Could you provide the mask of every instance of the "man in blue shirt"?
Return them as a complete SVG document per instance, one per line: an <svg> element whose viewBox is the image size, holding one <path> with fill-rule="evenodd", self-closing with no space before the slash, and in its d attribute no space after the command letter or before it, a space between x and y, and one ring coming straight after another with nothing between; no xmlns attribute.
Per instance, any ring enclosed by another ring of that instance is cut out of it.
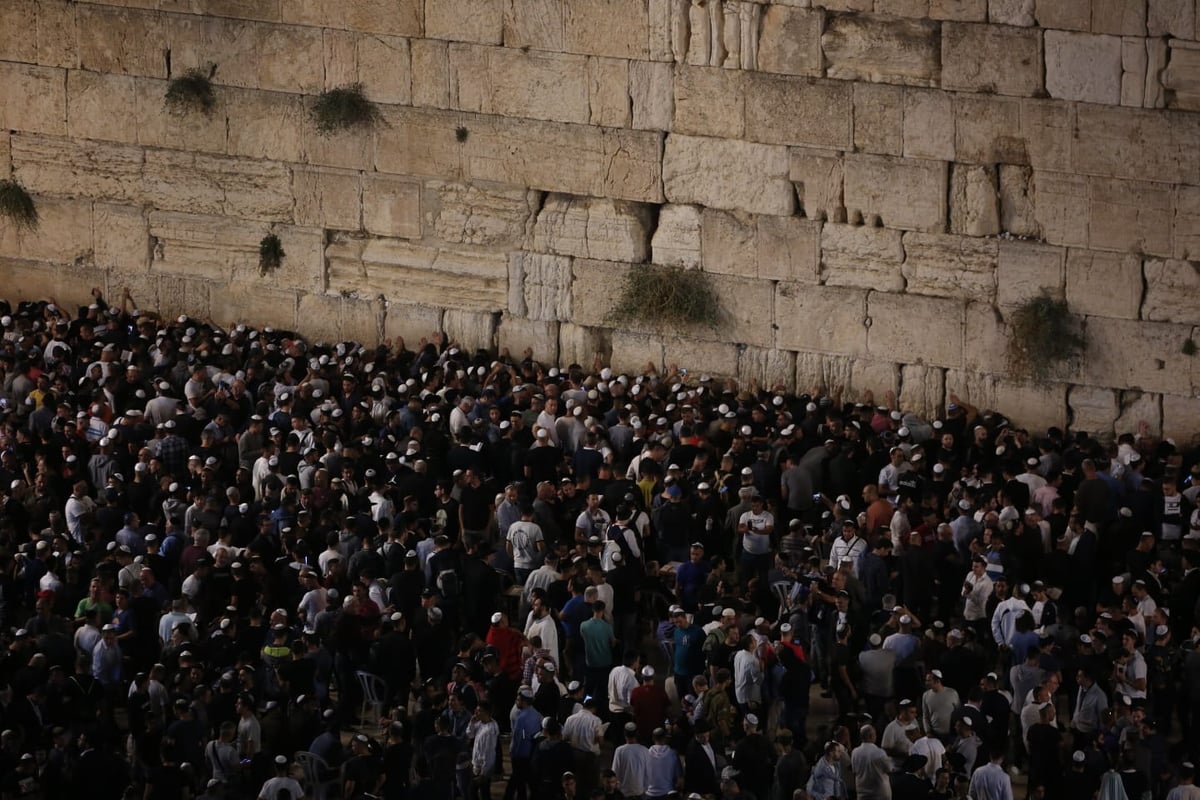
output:
<svg viewBox="0 0 1200 800"><path fill-rule="evenodd" d="M504 800L527 800L531 789L531 760L535 744L535 737L541 733L542 725L542 716L533 706L533 691L528 687L522 687L518 692L516 705L517 711L513 722L510 748L511 766L511 777L504 795Z"/></svg>
<svg viewBox="0 0 1200 800"><path fill-rule="evenodd" d="M673 619L676 628L673 633L674 651L673 671L678 695L681 699L692 691L691 685L693 677L703 671L704 665L703 643L706 635L701 627L692 624L687 612L681 609L674 612Z"/></svg>
<svg viewBox="0 0 1200 800"><path fill-rule="evenodd" d="M712 567L710 563L704 560L704 545L695 541L690 547L689 560L680 565L676 571L675 582L676 595L680 604L684 609L694 612L698 607L701 592L711 571Z"/></svg>

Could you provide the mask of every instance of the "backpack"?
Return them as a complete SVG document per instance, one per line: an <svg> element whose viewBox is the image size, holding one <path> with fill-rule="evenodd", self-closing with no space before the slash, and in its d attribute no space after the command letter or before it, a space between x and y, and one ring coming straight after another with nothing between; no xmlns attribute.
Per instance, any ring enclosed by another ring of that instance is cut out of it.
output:
<svg viewBox="0 0 1200 800"><path fill-rule="evenodd" d="M461 585L460 578L456 571L451 569L447 569L441 571L436 577L436 584L443 597L449 599L455 598L459 596L461 589Z"/></svg>

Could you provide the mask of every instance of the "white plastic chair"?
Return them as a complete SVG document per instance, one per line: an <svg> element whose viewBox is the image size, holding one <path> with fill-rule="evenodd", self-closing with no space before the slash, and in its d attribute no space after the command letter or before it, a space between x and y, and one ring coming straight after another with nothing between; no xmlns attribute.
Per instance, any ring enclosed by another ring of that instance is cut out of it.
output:
<svg viewBox="0 0 1200 800"><path fill-rule="evenodd" d="M303 770L303 781L305 788L312 800L328 800L336 795L339 782L338 773L332 770L326 762L317 754L301 750L294 755L294 761Z"/></svg>
<svg viewBox="0 0 1200 800"><path fill-rule="evenodd" d="M771 586L772 592L778 597L781 612L790 608L790 599L793 587L793 582L786 580L772 582Z"/></svg>
<svg viewBox="0 0 1200 800"><path fill-rule="evenodd" d="M359 716L366 720L368 706L374 710L374 719L373 724L378 725L381 715L389 696L388 688L385 681L372 673L360 670L355 673L361 688L363 697L362 706Z"/></svg>

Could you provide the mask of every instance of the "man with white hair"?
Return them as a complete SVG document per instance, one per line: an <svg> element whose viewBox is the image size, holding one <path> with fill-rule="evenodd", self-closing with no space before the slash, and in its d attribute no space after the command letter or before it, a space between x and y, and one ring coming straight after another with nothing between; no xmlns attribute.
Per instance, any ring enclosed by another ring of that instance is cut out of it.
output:
<svg viewBox="0 0 1200 800"><path fill-rule="evenodd" d="M858 800L891 800L891 790L889 776L892 770L892 761L884 750L876 744L876 731L873 725L864 725L860 730L861 744L851 752L850 760L855 779Z"/></svg>

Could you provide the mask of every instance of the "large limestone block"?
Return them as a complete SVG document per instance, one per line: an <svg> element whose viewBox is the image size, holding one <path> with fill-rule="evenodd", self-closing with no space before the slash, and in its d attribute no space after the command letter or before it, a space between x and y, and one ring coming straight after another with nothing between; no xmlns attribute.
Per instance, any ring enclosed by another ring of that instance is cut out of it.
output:
<svg viewBox="0 0 1200 800"><path fill-rule="evenodd" d="M1196 262L1166 259L1148 259L1142 264L1146 291L1141 308L1142 319L1193 324L1200 324L1200 277Z"/></svg>
<svg viewBox="0 0 1200 800"><path fill-rule="evenodd" d="M899 367L890 362L867 359L857 356L846 356L801 352L796 354L796 383L799 391L815 390L821 394L840 389L843 398L851 402L863 400L868 390L875 397L880 397L890 390L899 391Z"/></svg>
<svg viewBox="0 0 1200 800"><path fill-rule="evenodd" d="M368 175L364 177L362 203L364 228L371 234L412 239L421 237L421 184L415 181L400 179L389 176Z"/></svg>
<svg viewBox="0 0 1200 800"><path fill-rule="evenodd" d="M866 354L868 333L865 323L867 311L867 292L859 289L789 283L779 283L775 298L778 321L777 344L782 349L860 356Z"/></svg>
<svg viewBox="0 0 1200 800"><path fill-rule="evenodd" d="M630 270L639 267L627 263L575 258L572 265L573 278L571 286L572 323L585 326L612 326L617 324L613 314ZM620 320L621 327L641 331L649 331L651 327L636 321Z"/></svg>
<svg viewBox="0 0 1200 800"><path fill-rule="evenodd" d="M557 347L559 363L591 365L598 356L602 364L610 364L612 347L609 329L588 327L566 322L560 322ZM535 347L534 357L541 361L540 348ZM546 344L553 349L553 344Z"/></svg>
<svg viewBox="0 0 1200 800"><path fill-rule="evenodd" d="M691 205L666 205L660 210L659 221L651 242L652 261L659 264L692 268L699 267L702 261L701 252L701 208Z"/></svg>
<svg viewBox="0 0 1200 800"><path fill-rule="evenodd" d="M1067 386L1062 383L1052 383L1044 385L1029 385L998 378L994 375L968 370L946 370L946 389L959 395L981 409L1001 411L1017 425L1032 430L1040 431L1052 426L1062 427L1066 424Z"/></svg>
<svg viewBox="0 0 1200 800"><path fill-rule="evenodd" d="M366 302L365 309L362 301L356 301L344 296L307 293L299 295L296 313L297 320L302 321L305 333L315 338L336 341L359 341L372 347L378 340L379 325L382 321L382 303ZM365 314L367 319L355 319L356 314ZM370 335L361 336L364 332Z"/></svg>
<svg viewBox="0 0 1200 800"><path fill-rule="evenodd" d="M1190 371L1195 368L1181 352L1184 344L1195 332L1191 325L1091 317L1087 320L1086 336L1088 344L1082 367L1083 383L1167 393L1187 394L1192 392L1193 383Z"/></svg>
<svg viewBox="0 0 1200 800"><path fill-rule="evenodd" d="M1200 150L1194 146L1200 134L1200 115L1175 112L1153 111L1080 104L1077 109L1077 128L1076 139L1071 149L1072 168L1077 172L1128 179L1186 183L1194 185L1200 182Z"/></svg>
<svg viewBox="0 0 1200 800"><path fill-rule="evenodd" d="M1108 389L1090 386L1072 386L1068 392L1068 405L1070 412L1070 429L1074 432L1084 432L1095 435L1101 435L1110 440L1114 429L1114 423L1119 413L1118 392Z"/></svg>
<svg viewBox="0 0 1200 800"><path fill-rule="evenodd" d="M952 161L955 157L955 118L951 94L942 91L911 88L903 90L903 155L907 157Z"/></svg>
<svg viewBox="0 0 1200 800"><path fill-rule="evenodd" d="M1035 0L988 0L988 21L994 24L1003 25L1028 27L1034 25L1034 16Z"/></svg>
<svg viewBox="0 0 1200 800"><path fill-rule="evenodd" d="M1042 41L1040 32L1036 29L948 22L942 26L941 47L942 87L947 89L1032 97L1042 89Z"/></svg>
<svg viewBox="0 0 1200 800"><path fill-rule="evenodd" d="M95 203L93 209L94 233L93 240L94 260L97 266L132 274L141 273L147 271L151 251L147 215L143 208L101 203Z"/></svg>
<svg viewBox="0 0 1200 800"><path fill-rule="evenodd" d="M691 137L672 134L667 139L662 165L664 191L668 200L675 203L691 203L730 210L743 210L756 213L790 215L795 210L795 193L788 179L789 158L787 148L738 141Z"/></svg>
<svg viewBox="0 0 1200 800"><path fill-rule="evenodd" d="M1044 294L1058 300L1065 299L1065 251L1061 248L1044 245L1032 241L1002 240L999 243L997 269L997 301L999 305L1007 307L1017 306Z"/></svg>
<svg viewBox="0 0 1200 800"><path fill-rule="evenodd" d="M463 251L420 245L393 239L365 239L340 236L326 248L329 291L358 292L365 296L381 296L410 303L471 311L500 311L508 305L508 265L506 255Z"/></svg>
<svg viewBox="0 0 1200 800"><path fill-rule="evenodd" d="M1158 255L1169 255L1172 250L1171 238L1173 189L1165 184L1093 178L1090 187L1090 204L1089 245L1095 249L1109 249L1124 252L1137 252Z"/></svg>
<svg viewBox="0 0 1200 800"><path fill-rule="evenodd" d="M825 223L821 232L821 272L823 283L832 286L842 286L891 291L902 291L905 283L901 268L904 257L901 232L897 230Z"/></svg>
<svg viewBox="0 0 1200 800"><path fill-rule="evenodd" d="M1033 176L1035 217L1042 236L1049 243L1073 246L1083 246L1087 244L1088 226L1087 208L1089 193L1088 181L1086 177L1061 173L1035 171Z"/></svg>
<svg viewBox="0 0 1200 800"><path fill-rule="evenodd" d="M990 302L995 298L997 277L998 240L965 236L911 232L904 235L903 244L906 256L903 268L907 291L919 294L975 300Z"/></svg>
<svg viewBox="0 0 1200 800"><path fill-rule="evenodd" d="M54 68L4 62L0 62L0 129L64 136L67 132L67 103L66 74L64 70Z"/></svg>
<svg viewBox="0 0 1200 800"><path fill-rule="evenodd" d="M1173 237L1175 258L1200 259L1200 187L1189 187L1181 186L1177 188Z"/></svg>
<svg viewBox="0 0 1200 800"><path fill-rule="evenodd" d="M266 232L267 227L216 216L154 211L149 215L149 230L153 245L153 261L150 268L156 273L207 279L219 284L231 283L235 275L246 275L258 271L258 256L259 242ZM290 262L292 255L285 246L286 260Z"/></svg>
<svg viewBox="0 0 1200 800"><path fill-rule="evenodd" d="M1005 319L998 308L986 301L966 303L964 318L964 345L963 366L965 370L985 371L1000 376L1005 376L1009 373L1007 347L1010 337L1010 330Z"/></svg>
<svg viewBox="0 0 1200 800"><path fill-rule="evenodd" d="M408 39L393 36L375 35L358 36L358 80L364 84L364 90L369 98L379 103L411 104L412 100L413 73L411 63L411 47Z"/></svg>
<svg viewBox="0 0 1200 800"><path fill-rule="evenodd" d="M69 140L25 135L13 135L11 139L11 158L15 175L25 184L44 194L90 198L112 202L143 203L142 176L145 152L141 147L102 144L97 142L77 143Z"/></svg>
<svg viewBox="0 0 1200 800"><path fill-rule="evenodd" d="M804 78L791 78L749 73L746 79L745 127L746 138L759 142L789 144L842 150L850 149L853 137L853 84L846 82L820 81Z"/></svg>
<svg viewBox="0 0 1200 800"><path fill-rule="evenodd" d="M507 47L529 47L535 49L560 52L563 48L563 17L565 4L558 0L505 0L503 16L503 41Z"/></svg>
<svg viewBox="0 0 1200 800"><path fill-rule="evenodd" d="M415 349L416 343L423 338L429 339L433 334L442 330L442 309L433 307L408 304L396 301L384 301L383 333L384 339L403 339L407 348Z"/></svg>
<svg viewBox="0 0 1200 800"><path fill-rule="evenodd" d="M284 23L315 26L403 36L421 36L423 31L423 0L289 0L280 4L281 16Z"/></svg>
<svg viewBox="0 0 1200 800"><path fill-rule="evenodd" d="M641 60L648 60L650 38L648 8L645 0L591 0L587 2L564 2L563 48L568 52Z"/></svg>
<svg viewBox="0 0 1200 800"><path fill-rule="evenodd" d="M215 113L211 115L189 113L183 114L169 110L165 105L163 98L168 86L168 82L150 79L138 79L135 85L135 104L133 110L137 132L137 143L152 147L170 147L175 149L224 154L227 149L227 121L224 115ZM218 104L222 93L217 90Z"/></svg>
<svg viewBox="0 0 1200 800"><path fill-rule="evenodd" d="M36 34L37 16L38 6L33 0L11 0L7 3L0 4L0 60L18 62L37 63L38 45Z"/></svg>
<svg viewBox="0 0 1200 800"><path fill-rule="evenodd" d="M930 0L878 0L875 9L876 13L891 16L921 18L929 16Z"/></svg>
<svg viewBox="0 0 1200 800"><path fill-rule="evenodd" d="M451 104L465 111L587 124L590 119L587 59L583 56L546 53L525 53L508 48L453 44L449 48Z"/></svg>
<svg viewBox="0 0 1200 800"><path fill-rule="evenodd" d="M611 335L612 348L611 355L611 366L614 371L642 374L650 368L660 372L663 368L663 346L661 341L641 334L618 330L614 330Z"/></svg>
<svg viewBox="0 0 1200 800"><path fill-rule="evenodd" d="M929 0L929 15L931 19L969 22L986 22L988 13L987 0Z"/></svg>
<svg viewBox="0 0 1200 800"><path fill-rule="evenodd" d="M1137 434L1144 426L1150 436L1157 437L1162 435L1162 405L1163 399L1162 395L1133 390L1120 392L1120 414L1114 422L1114 432L1118 435L1125 433Z"/></svg>
<svg viewBox="0 0 1200 800"><path fill-rule="evenodd" d="M1120 37L1050 30L1045 35L1046 69L1046 91L1054 98L1095 103L1119 104L1121 100L1122 62L1122 41Z"/></svg>
<svg viewBox="0 0 1200 800"><path fill-rule="evenodd" d="M506 313L501 317L497 330L497 342L500 347L506 347L515 356L519 356L527 349L534 350L534 358L545 363L557 363L559 356L558 344L559 334L559 323L555 321L541 321L524 319Z"/></svg>
<svg viewBox="0 0 1200 800"><path fill-rule="evenodd" d="M138 132L136 115L130 111L135 108L137 95L133 76L109 75L81 70L72 70L67 73L67 99L66 103L67 131L70 137L130 143L138 142ZM113 109L128 109L127 113L113 113Z"/></svg>
<svg viewBox="0 0 1200 800"><path fill-rule="evenodd" d="M758 273L758 233L759 221L766 218L738 212L728 212L706 207L702 213L701 225L703 268L708 272L749 277L756 277Z"/></svg>
<svg viewBox="0 0 1200 800"><path fill-rule="evenodd" d="M446 242L495 247L514 247L522 244L538 207L540 193L518 188L477 183L468 185L454 182L430 182L424 200L426 218L431 222L426 231Z"/></svg>
<svg viewBox="0 0 1200 800"><path fill-rule="evenodd" d="M774 346L776 321L774 308L775 282L761 279L752 280L728 275L712 275L710 280L721 304L721 320L716 331L700 331L697 335L717 336L724 341L763 347Z"/></svg>
<svg viewBox="0 0 1200 800"><path fill-rule="evenodd" d="M1029 167L1013 165L999 165L999 229L1014 236L1040 238L1040 227L1037 222L1033 192L1033 170Z"/></svg>
<svg viewBox="0 0 1200 800"><path fill-rule="evenodd" d="M1146 27L1146 3L1141 0L1093 0L1092 19L1092 31L1096 33L1130 36L1145 36L1147 32Z"/></svg>
<svg viewBox="0 0 1200 800"><path fill-rule="evenodd" d="M446 108L450 107L449 96L450 77L448 56L449 48L447 42L434 40L415 40L410 43L412 66L412 101L415 106L434 108Z"/></svg>
<svg viewBox="0 0 1200 800"><path fill-rule="evenodd" d="M804 216L810 219L844 222L846 217L843 193L844 178L842 160L839 153L796 148L791 150L789 176L796 187Z"/></svg>
<svg viewBox="0 0 1200 800"><path fill-rule="evenodd" d="M1186 40L1195 39L1195 15L1196 9L1193 0L1149 0L1147 16L1147 32L1150 37L1169 36Z"/></svg>
<svg viewBox="0 0 1200 800"><path fill-rule="evenodd" d="M220 114L227 129L226 147L229 155L289 162L300 162L306 159L303 130L311 124L304 98L291 94L229 88L222 88L220 94Z"/></svg>
<svg viewBox="0 0 1200 800"><path fill-rule="evenodd" d="M845 176L844 196L849 219L877 220L891 228L937 232L945 230L947 219L947 165L942 162L852 154L846 156L844 164Z"/></svg>
<svg viewBox="0 0 1200 800"><path fill-rule="evenodd" d="M978 164L1029 164L1027 141L1021 132L1021 101L1011 98L981 95L955 94L953 100L955 119L955 152L957 161Z"/></svg>
<svg viewBox="0 0 1200 800"><path fill-rule="evenodd" d="M736 377L739 383L747 385L756 380L760 386L771 388L779 387L788 392L794 392L796 388L796 354L789 351L770 348L746 347L739 352Z"/></svg>
<svg viewBox="0 0 1200 800"><path fill-rule="evenodd" d="M0 254L10 258L66 264L75 262L91 265L94 259L92 236L92 205L90 201L56 198L34 195L39 215L39 227L35 230L23 229L9 223L7 219L0 220Z"/></svg>
<svg viewBox="0 0 1200 800"><path fill-rule="evenodd" d="M513 314L537 321L549 321L572 318L571 301L572 263L569 257L536 253L516 252L509 255L508 271L509 291L508 310Z"/></svg>
<svg viewBox="0 0 1200 800"><path fill-rule="evenodd" d="M645 205L601 198L581 198L558 194L550 194L537 217L533 232L533 246L535 250L585 258L613 261L641 262L648 258L652 221L651 209Z"/></svg>
<svg viewBox="0 0 1200 800"><path fill-rule="evenodd" d="M424 9L425 37L492 45L500 45L503 40L503 28L504 0L425 0Z"/></svg>
<svg viewBox="0 0 1200 800"><path fill-rule="evenodd" d="M672 365L694 372L708 374L713 378L732 377L738 374L739 349L736 345L720 342L705 341L692 338L666 337L663 341L663 363L669 370Z"/></svg>
<svg viewBox="0 0 1200 800"><path fill-rule="evenodd" d="M171 18L147 11L107 8L88 4L79 6L77 13L80 61L83 68L99 72L138 75L167 78L167 65L163 50L167 41L166 24Z"/></svg>
<svg viewBox="0 0 1200 800"><path fill-rule="evenodd" d="M445 333L449 340L458 344L461 348L473 350L481 348L492 349L495 345L496 322L499 315L455 309L446 309L442 320Z"/></svg>
<svg viewBox="0 0 1200 800"><path fill-rule="evenodd" d="M1169 93L1169 107L1193 111L1200 110L1200 45L1193 42L1185 42L1171 41L1169 49L1169 61L1161 76L1162 85Z"/></svg>
<svg viewBox="0 0 1200 800"><path fill-rule="evenodd" d="M999 214L996 170L989 166L964 165L954 164L951 173L950 204L950 232L976 236L991 236L1001 231Z"/></svg>
<svg viewBox="0 0 1200 800"><path fill-rule="evenodd" d="M156 302L155 308L165 317L169 317L184 313L195 318L204 318L210 316L212 295L215 288L220 299L219 286L205 280L186 278L175 276L162 276L154 283Z"/></svg>
<svg viewBox="0 0 1200 800"><path fill-rule="evenodd" d="M1038 24L1044 28L1083 31L1089 30L1091 23L1092 0L1037 0L1035 12Z"/></svg>
<svg viewBox="0 0 1200 800"><path fill-rule="evenodd" d="M674 96L675 114L672 130L686 134L738 139L743 137L745 130L745 107L744 84L745 72L714 67L692 67L680 65L675 70Z"/></svg>
<svg viewBox="0 0 1200 800"><path fill-rule="evenodd" d="M362 229L362 175L356 171L330 169L326 168L297 166L292 170L292 191L296 223L346 231L356 231Z"/></svg>
<svg viewBox="0 0 1200 800"><path fill-rule="evenodd" d="M922 86L936 85L939 79L939 27L931 21L873 16L848 15L832 17L821 38L828 76L832 78Z"/></svg>
<svg viewBox="0 0 1200 800"><path fill-rule="evenodd" d="M761 216L758 220L757 253L758 276L765 279L811 283L818 283L820 275L820 259L821 223L794 217Z"/></svg>
<svg viewBox="0 0 1200 800"><path fill-rule="evenodd" d="M1163 394L1162 399L1163 436L1173 437L1177 443L1183 446L1192 441L1195 434L1196 421L1200 416L1200 397Z"/></svg>
<svg viewBox="0 0 1200 800"><path fill-rule="evenodd" d="M1075 122L1074 105L1059 101L1026 99L1020 102L1020 134L1026 158L1013 163L1027 164L1037 169L1062 169L1065 164L1069 163L1071 147L1075 136Z"/></svg>
<svg viewBox="0 0 1200 800"><path fill-rule="evenodd" d="M143 190L147 201L161 209L244 217L248 219L285 222L291 221L293 215L290 171L283 164L161 150L147 150L145 157Z"/></svg>
<svg viewBox="0 0 1200 800"><path fill-rule="evenodd" d="M935 367L916 365L902 365L899 398L900 407L906 412L915 413L927 419L937 418L944 407L945 387L945 370Z"/></svg>
<svg viewBox="0 0 1200 800"><path fill-rule="evenodd" d="M853 99L854 145L859 151L883 155L904 155L903 99L906 89L882 84L854 83Z"/></svg>
<svg viewBox="0 0 1200 800"><path fill-rule="evenodd" d="M822 37L823 13L817 9L800 8L775 4L767 7L762 15L758 44L758 69L768 72L798 75L820 75L822 68Z"/></svg>
<svg viewBox="0 0 1200 800"><path fill-rule="evenodd" d="M868 354L873 358L904 363L915 363L946 367L960 367L963 361L964 310L962 301L916 295L902 295L876 291L870 293L868 300L868 312L871 324L868 329Z"/></svg>
<svg viewBox="0 0 1200 800"><path fill-rule="evenodd" d="M651 62L635 61L630 63L629 68L631 117L632 127L639 130L672 130L675 105L672 68L670 64Z"/></svg>
<svg viewBox="0 0 1200 800"><path fill-rule="evenodd" d="M588 57L587 68L587 77L588 83L587 94L590 113L589 122L594 125L613 127L629 127L632 115L629 91L629 62L625 60L598 56Z"/></svg>
<svg viewBox="0 0 1200 800"><path fill-rule="evenodd" d="M11 134L5 130L0 133L0 180L11 178L12 161L11 140Z"/></svg>
<svg viewBox="0 0 1200 800"><path fill-rule="evenodd" d="M1073 249L1068 252L1066 264L1066 298L1072 311L1080 314L1135 319L1139 317L1143 288L1141 259L1132 255Z"/></svg>

